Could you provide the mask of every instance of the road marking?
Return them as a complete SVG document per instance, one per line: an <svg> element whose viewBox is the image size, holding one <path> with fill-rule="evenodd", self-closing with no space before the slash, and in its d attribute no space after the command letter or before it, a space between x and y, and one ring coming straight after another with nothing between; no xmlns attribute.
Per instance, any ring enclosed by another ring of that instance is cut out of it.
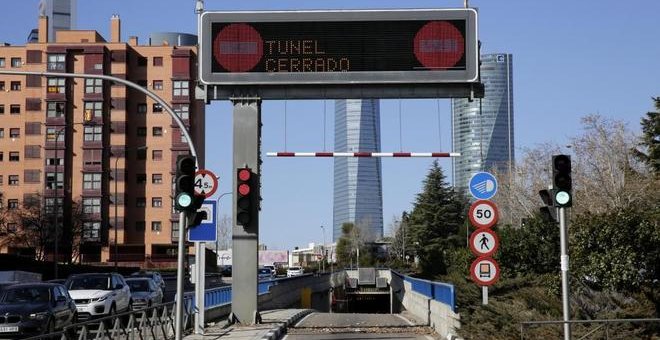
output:
<svg viewBox="0 0 660 340"><path fill-rule="evenodd" d="M413 326L415 325L409 320L398 314L395 314L395 316L396 316L408 323L408 325Z"/></svg>
<svg viewBox="0 0 660 340"><path fill-rule="evenodd" d="M425 335L425 338L430 340L434 340L434 338L433 337L429 335Z"/></svg>
<svg viewBox="0 0 660 340"><path fill-rule="evenodd" d="M302 323L303 321L312 315L316 313L309 313L293 325L293 327L295 327Z"/></svg>
<svg viewBox="0 0 660 340"><path fill-rule="evenodd" d="M286 335L281 339L284 340L288 338L288 334Z"/></svg>

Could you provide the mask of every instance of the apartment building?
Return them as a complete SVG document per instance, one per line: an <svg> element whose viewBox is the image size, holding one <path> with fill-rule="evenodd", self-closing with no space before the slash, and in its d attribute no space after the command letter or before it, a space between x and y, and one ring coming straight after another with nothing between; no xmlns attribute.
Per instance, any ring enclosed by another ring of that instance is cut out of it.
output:
<svg viewBox="0 0 660 340"><path fill-rule="evenodd" d="M141 92L121 84L95 79L44 77L37 75L0 75L0 253L19 253L50 259L55 257L55 239L58 238L57 257L62 261L74 260L85 263L112 263L164 267L175 266L178 231L178 215L173 208L173 179L177 155L190 153L187 142L175 122L161 106ZM193 98L196 75L196 46L176 46L163 39L155 44L139 45L136 36L121 42L121 22L117 15L110 19L110 40L106 40L94 30L58 30L54 42L48 42L48 17L40 16L37 42L21 46L0 46L0 70L62 72L109 75L128 80L152 91L171 105L185 123L197 148L200 166L204 165L204 102Z"/></svg>

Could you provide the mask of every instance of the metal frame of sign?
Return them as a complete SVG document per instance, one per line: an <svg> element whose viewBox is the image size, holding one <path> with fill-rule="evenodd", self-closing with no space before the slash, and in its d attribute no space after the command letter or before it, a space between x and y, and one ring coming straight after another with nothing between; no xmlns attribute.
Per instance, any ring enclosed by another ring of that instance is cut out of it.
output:
<svg viewBox="0 0 660 340"><path fill-rule="evenodd" d="M471 235L469 241L469 245L472 252L475 256L480 257L489 257L493 255L497 251L499 247L499 239L496 233L489 229L481 228L474 231ZM489 251L484 253L480 252L476 249L474 243L474 239L481 233L487 233L493 236L495 243L493 247Z"/></svg>
<svg viewBox="0 0 660 340"><path fill-rule="evenodd" d="M468 214L468 217L472 225L477 228L482 229L490 228L498 222L499 218L499 212L496 206L492 201L488 200L478 200L471 204ZM477 223L477 222L473 216L473 213L477 206L482 204L485 204L489 206L493 209L494 213L493 219L490 223L486 224L481 224Z"/></svg>
<svg viewBox="0 0 660 340"><path fill-rule="evenodd" d="M327 10L305 11L206 11L201 16L201 34L199 56L199 71L200 81L206 85L221 85L230 87L277 85L281 86L292 85L300 85L319 88L335 85L396 84L400 89L412 84L451 84L478 83L479 67L477 12L471 8L457 8L455 9L393 10ZM465 70L411 71L305 72L212 72L212 23L260 23L295 22L398 21L407 20L462 20L466 21L465 34Z"/></svg>
<svg viewBox="0 0 660 340"><path fill-rule="evenodd" d="M489 257L479 257L474 260L470 267L470 274L474 282L482 286L490 286L496 283L499 279L501 273L499 265L493 258ZM479 262L483 261L488 260L493 264L496 269L495 276L491 281L487 282L480 280L475 274L475 268Z"/></svg>
<svg viewBox="0 0 660 340"><path fill-rule="evenodd" d="M213 189L209 192L202 195L199 195L206 198L211 197L217 190L219 185L218 180L215 174L209 170L201 169L196 171L195 176L195 182L198 175L205 175L211 177L213 181L214 185ZM195 194L197 194L196 191Z"/></svg>

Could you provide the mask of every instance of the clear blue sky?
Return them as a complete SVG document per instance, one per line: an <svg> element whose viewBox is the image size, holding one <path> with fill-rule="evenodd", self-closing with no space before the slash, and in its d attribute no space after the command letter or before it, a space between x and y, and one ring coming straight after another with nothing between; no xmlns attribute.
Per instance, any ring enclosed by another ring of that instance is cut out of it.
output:
<svg viewBox="0 0 660 340"><path fill-rule="evenodd" d="M640 117L652 108L650 97L660 95L660 27L658 20L660 0L642 0L630 2L610 0L588 1L472 0L469 5L479 8L479 32L483 53L507 52L513 54L515 135L516 152L520 154L522 148L549 141L561 143L579 132L579 117L593 113L625 121L635 130L639 130ZM326 239L331 239L333 162L329 159L280 159L264 157L262 183L261 241L273 249L287 249L322 240L321 224L326 226ZM104 37L109 38L109 19L114 12L122 18L122 39L135 34L143 44L151 32L174 31L196 33L195 0L78 0L78 29L97 29ZM382 151L398 151L403 146L404 151L451 151L449 100L440 100L439 112L435 100L402 100L402 144L399 139L398 100L383 100L381 104ZM386 231L393 216L410 209L433 159L383 159L384 222ZM381 0L293 1L245 1L205 0L206 10L238 10L348 8L398 8L403 4L411 8L461 7L464 1ZM215 102L207 108L207 167L220 176L220 192L231 191L231 108L228 102ZM323 149L323 101L287 101L287 147L289 151L319 151ZM22 45L31 29L37 26L38 0L12 1L0 14L0 41ZM263 152L284 150L284 101L266 101L263 106ZM325 136L328 150L332 150L334 103L328 100ZM222 212L231 215L231 196L221 198ZM450 177L450 162L440 160L445 172ZM438 116L441 128L438 134Z"/></svg>

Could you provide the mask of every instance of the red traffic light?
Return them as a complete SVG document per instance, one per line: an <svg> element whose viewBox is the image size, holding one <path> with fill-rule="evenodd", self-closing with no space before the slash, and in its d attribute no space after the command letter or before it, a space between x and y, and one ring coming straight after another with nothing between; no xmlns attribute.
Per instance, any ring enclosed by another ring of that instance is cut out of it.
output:
<svg viewBox="0 0 660 340"><path fill-rule="evenodd" d="M251 176L251 172L250 169L245 168L239 170L238 175L239 180L243 181L247 181L249 180Z"/></svg>
<svg viewBox="0 0 660 340"><path fill-rule="evenodd" d="M245 196L249 194L250 192L250 186L247 184L243 183L238 186L238 191L240 195Z"/></svg>

